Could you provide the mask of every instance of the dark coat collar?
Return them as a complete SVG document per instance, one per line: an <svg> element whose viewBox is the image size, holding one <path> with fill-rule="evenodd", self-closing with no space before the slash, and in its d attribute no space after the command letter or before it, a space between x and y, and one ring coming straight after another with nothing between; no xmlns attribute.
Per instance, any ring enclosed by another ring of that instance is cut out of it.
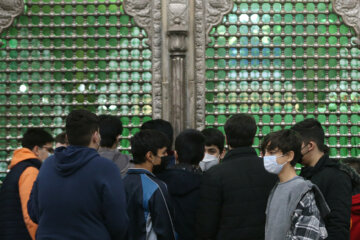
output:
<svg viewBox="0 0 360 240"><path fill-rule="evenodd" d="M252 156L252 157L256 156L256 157L258 156L254 148L250 147L239 147L231 150L226 154L223 160L224 161L228 161L236 158L248 156Z"/></svg>

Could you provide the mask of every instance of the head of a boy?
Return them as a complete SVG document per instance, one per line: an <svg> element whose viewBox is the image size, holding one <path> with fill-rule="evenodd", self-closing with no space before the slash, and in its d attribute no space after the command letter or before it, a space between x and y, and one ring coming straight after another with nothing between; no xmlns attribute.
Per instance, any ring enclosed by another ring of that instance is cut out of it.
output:
<svg viewBox="0 0 360 240"><path fill-rule="evenodd" d="M167 156L167 146L169 145L169 141L166 135L161 132L155 130L145 129L147 130L142 130L134 135L131 139L131 151L133 158L133 163L138 164L148 163L152 164L152 166L161 164L161 158Z"/></svg>
<svg viewBox="0 0 360 240"><path fill-rule="evenodd" d="M261 146L261 152L263 156L276 156L276 160L277 164L284 165L288 163L293 166L300 161L302 156L301 153L301 143L302 145L301 136L297 132L287 129L289 130L282 130L270 133L265 137Z"/></svg>
<svg viewBox="0 0 360 240"><path fill-rule="evenodd" d="M205 142L205 138L203 134L199 131L192 129L187 129L189 130L185 130L178 135L175 141L175 156L178 162L182 163L186 163L192 165L198 165L201 160L202 160L204 156Z"/></svg>
<svg viewBox="0 0 360 240"><path fill-rule="evenodd" d="M218 158L222 158L224 153L224 151L225 137L221 131L215 128L208 128L201 131L201 132L205 137L205 153L215 156Z"/></svg>

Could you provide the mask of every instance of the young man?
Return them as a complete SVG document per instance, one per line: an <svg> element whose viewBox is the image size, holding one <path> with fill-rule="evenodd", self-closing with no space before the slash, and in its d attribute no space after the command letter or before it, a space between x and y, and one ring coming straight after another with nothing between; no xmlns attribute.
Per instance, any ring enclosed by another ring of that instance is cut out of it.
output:
<svg viewBox="0 0 360 240"><path fill-rule="evenodd" d="M319 189L309 181L305 181L302 177L297 176L294 166L301 158L301 138L294 130L282 130L269 134L265 137L261 147L265 169L270 173L278 176L279 181L274 187L269 197L266 212L265 240L292 239L325 239L327 235L323 219L330 211Z"/></svg>
<svg viewBox="0 0 360 240"><path fill-rule="evenodd" d="M97 151L100 145L99 118L94 114L85 110L74 110L66 117L66 132L70 146L66 148L57 148L55 154L44 162L33 188L28 206L30 218L39 225L36 236L36 240L49 239L76 239L81 240L100 239L104 240L117 239L125 239L128 223L125 194L120 173L117 167L111 160L100 157Z"/></svg>
<svg viewBox="0 0 360 240"><path fill-rule="evenodd" d="M254 118L247 114L237 114L228 119L225 125L226 140L230 150L225 156L221 163L211 168L205 173L201 189L200 206L198 211L197 226L197 231L198 239L245 240L251 239L255 240L264 240L265 218L265 210L268 196L277 179L275 175L268 173L264 168L262 159L258 157L256 151L252 147L257 128Z"/></svg>
<svg viewBox="0 0 360 240"><path fill-rule="evenodd" d="M178 135L175 141L175 156L177 164L175 166L171 166L162 173L157 175L162 180L166 183L172 200L175 212L175 228L178 235L178 240L191 240L195 239L195 223L196 211L198 207L199 201L200 187L202 175L202 171L199 167L199 163L204 155L205 139L202 133L196 130L189 129L182 132Z"/></svg>
<svg viewBox="0 0 360 240"><path fill-rule="evenodd" d="M172 125L168 121L161 119L154 119L156 120L151 120L146 122L141 126L141 130L149 129L154 130L161 132L166 135L169 141L169 145L167 147L167 156L162 158L161 164L159 165L154 166L153 173L156 175L161 172L165 170L168 166L174 166L175 164L175 160L174 151L172 151L173 135L173 129Z"/></svg>
<svg viewBox="0 0 360 240"><path fill-rule="evenodd" d="M175 240L175 233L173 221L172 208L169 203L170 201L165 183L160 180L152 173L153 167L161 163L161 158L167 155L167 147L169 144L168 138L161 132L153 130L142 130L131 137L131 150L133 157L134 168L129 168L127 174L124 179L124 183L128 207L128 213L130 221L128 235L128 240L158 239L156 240Z"/></svg>
<svg viewBox="0 0 360 240"><path fill-rule="evenodd" d="M50 134L41 128L30 128L24 133L22 140L22 148L15 150L9 167L10 171L5 178L0 191L0 239L4 240L11 239L35 239L35 234L37 229L37 225L30 218L28 213L27 206L31 190L38 174L41 164L53 151L52 145L54 140Z"/></svg>
<svg viewBox="0 0 360 240"><path fill-rule="evenodd" d="M201 132L205 137L205 155L201 162L199 164L200 168L201 166L202 171L206 171L212 167L213 166L219 164L221 159L224 157L225 153L224 145L225 143L225 138L222 132L215 128L208 128L201 131Z"/></svg>
<svg viewBox="0 0 360 240"><path fill-rule="evenodd" d="M331 212L325 220L326 228L328 232L328 240L348 240L350 236L350 220L352 189L351 179L348 174L341 170L339 162L331 160L327 154L328 148L324 143L324 131L320 123L314 119L307 119L294 125L292 129L296 131L301 135L302 141L302 153L303 157L301 162L304 166L301 171L301 176L317 185L323 194L328 205L329 205Z"/></svg>
<svg viewBox="0 0 360 240"><path fill-rule="evenodd" d="M123 129L122 123L118 117L107 115L102 115L99 117L100 121L100 131L101 139L99 151L100 156L107 158L113 161L118 167L123 177L126 173L130 165L130 157L127 155L121 153L117 150L117 146L119 142L119 139L122 133Z"/></svg>

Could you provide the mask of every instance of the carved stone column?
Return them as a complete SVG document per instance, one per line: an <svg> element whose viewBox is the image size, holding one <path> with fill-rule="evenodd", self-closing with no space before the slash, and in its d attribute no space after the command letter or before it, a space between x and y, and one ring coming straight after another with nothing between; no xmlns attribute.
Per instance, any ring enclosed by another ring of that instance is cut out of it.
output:
<svg viewBox="0 0 360 240"><path fill-rule="evenodd" d="M170 117L169 121L173 124L175 135L176 135L186 127L186 122L188 111L189 103L187 100L192 98L188 94L188 85L187 83L188 79L185 70L187 54L187 49L188 41L187 41L189 21L188 6L188 0L170 0L168 3L168 10L167 15L168 23L167 27L169 58L170 76L168 88L169 88L167 92L170 105L167 109L162 109L169 112L163 115Z"/></svg>

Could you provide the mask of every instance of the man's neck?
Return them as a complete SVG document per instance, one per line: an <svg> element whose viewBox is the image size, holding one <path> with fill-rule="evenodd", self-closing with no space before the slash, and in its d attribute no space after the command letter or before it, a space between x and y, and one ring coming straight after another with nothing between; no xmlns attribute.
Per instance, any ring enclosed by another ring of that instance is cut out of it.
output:
<svg viewBox="0 0 360 240"><path fill-rule="evenodd" d="M296 172L293 166L289 163L288 164L287 163L279 174L278 173L279 180L281 183L286 182L292 179L297 176Z"/></svg>
<svg viewBox="0 0 360 240"><path fill-rule="evenodd" d="M145 169L149 171L150 172L154 171L153 170L153 165L147 162L140 164L136 164L135 163L134 168Z"/></svg>

